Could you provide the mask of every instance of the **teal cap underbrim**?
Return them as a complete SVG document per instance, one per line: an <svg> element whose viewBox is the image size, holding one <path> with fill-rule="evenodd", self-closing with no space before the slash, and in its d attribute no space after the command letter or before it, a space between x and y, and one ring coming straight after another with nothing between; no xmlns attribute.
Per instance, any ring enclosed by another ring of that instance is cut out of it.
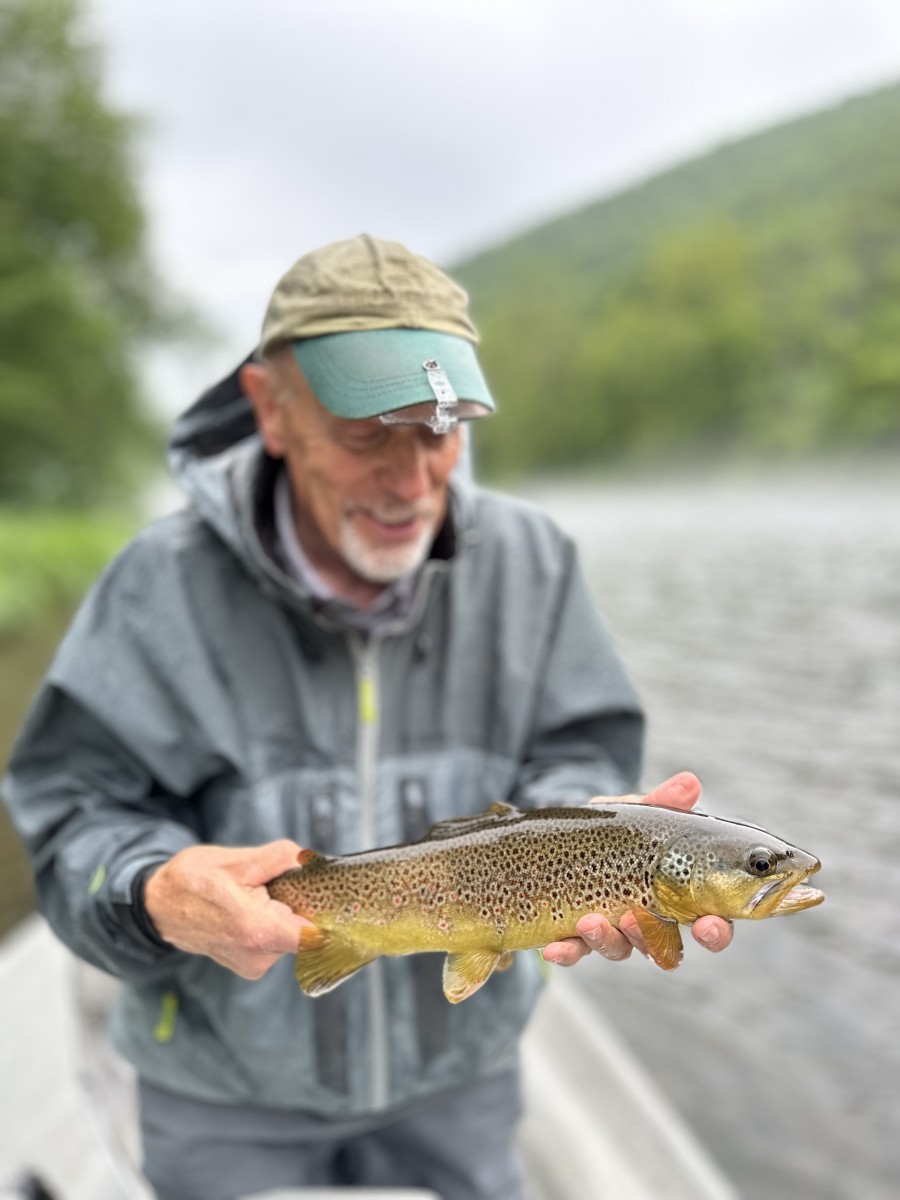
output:
<svg viewBox="0 0 900 1200"><path fill-rule="evenodd" d="M367 418L436 399L424 367L425 362L436 361L445 373L459 400L475 402L493 413L495 404L481 370L473 343L462 337L423 329L389 328L338 333L297 340L292 343L296 360L318 400L337 416L348 419Z"/></svg>

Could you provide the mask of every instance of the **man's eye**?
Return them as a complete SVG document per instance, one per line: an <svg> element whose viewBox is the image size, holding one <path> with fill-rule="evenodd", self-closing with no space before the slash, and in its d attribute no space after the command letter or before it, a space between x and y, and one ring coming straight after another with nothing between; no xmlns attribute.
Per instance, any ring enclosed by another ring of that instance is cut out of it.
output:
<svg viewBox="0 0 900 1200"><path fill-rule="evenodd" d="M377 448L385 444L389 435L389 429L382 427L363 430L349 430L343 431L339 440L344 447L355 451L363 451Z"/></svg>
<svg viewBox="0 0 900 1200"><path fill-rule="evenodd" d="M428 427L422 427L418 432L420 441L424 448L429 451L443 449L448 445L448 435L436 433Z"/></svg>

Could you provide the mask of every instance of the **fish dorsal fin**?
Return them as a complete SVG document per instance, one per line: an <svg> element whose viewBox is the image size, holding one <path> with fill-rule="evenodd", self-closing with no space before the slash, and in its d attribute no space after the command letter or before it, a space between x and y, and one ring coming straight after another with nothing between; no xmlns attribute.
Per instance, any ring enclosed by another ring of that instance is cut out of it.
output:
<svg viewBox="0 0 900 1200"><path fill-rule="evenodd" d="M463 953L448 954L444 964L443 977L444 993L448 1001L455 1004L467 999L485 983L497 966L502 956L498 952L490 950L476 950Z"/></svg>
<svg viewBox="0 0 900 1200"><path fill-rule="evenodd" d="M369 949L359 947L330 931L320 930L321 935L314 945L304 948L302 943L295 960L295 976L304 992L311 996L321 995L333 989L379 955Z"/></svg>
<svg viewBox="0 0 900 1200"><path fill-rule="evenodd" d="M633 912L645 942L649 956L664 970L672 970L679 965L683 957L683 943L677 921L658 916L644 909L635 908Z"/></svg>
<svg viewBox="0 0 900 1200"><path fill-rule="evenodd" d="M458 836L484 828L488 828L502 818L519 817L523 814L515 806L497 800L481 813L471 814L445 819L431 826L422 840L435 840Z"/></svg>

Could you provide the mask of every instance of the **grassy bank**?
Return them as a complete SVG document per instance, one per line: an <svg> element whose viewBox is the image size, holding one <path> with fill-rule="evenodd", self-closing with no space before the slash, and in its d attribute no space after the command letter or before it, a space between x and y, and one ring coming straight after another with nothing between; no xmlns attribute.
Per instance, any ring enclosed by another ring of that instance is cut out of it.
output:
<svg viewBox="0 0 900 1200"><path fill-rule="evenodd" d="M0 511L0 763L5 766L12 743L31 699L73 611L88 585L127 538L132 526L121 519L103 515L65 514L21 514ZM31 872L4 808L0 805L0 937L7 932L34 906Z"/></svg>
<svg viewBox="0 0 900 1200"><path fill-rule="evenodd" d="M52 513L18 513L0 510L0 643L16 637L33 624L42 622L51 611L74 606L89 584L126 539L132 527L127 521L109 515Z"/></svg>

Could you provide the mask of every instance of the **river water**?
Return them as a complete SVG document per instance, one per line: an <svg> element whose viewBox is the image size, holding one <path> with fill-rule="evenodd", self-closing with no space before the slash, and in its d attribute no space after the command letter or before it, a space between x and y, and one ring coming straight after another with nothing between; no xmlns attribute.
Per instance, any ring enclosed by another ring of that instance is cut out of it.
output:
<svg viewBox="0 0 900 1200"><path fill-rule="evenodd" d="M745 1197L752 1199L876 1200L900 1194L900 781L900 482L824 477L776 482L549 487L530 493L576 537L595 595L612 628L649 712L649 736L645 783L654 784L678 770L691 769L704 781L704 809L762 825L821 857L825 905L790 917L738 924L731 949L712 956L686 938L686 962L672 975L637 957L624 966L593 959L578 966L578 981L609 1016Z"/></svg>
<svg viewBox="0 0 900 1200"><path fill-rule="evenodd" d="M529 491L576 537L595 594L620 644L650 716L646 785L688 768L702 777L706 810L755 822L820 856L825 905L789 918L739 924L733 946L722 956L709 955L686 938L686 962L671 975L636 957L624 966L595 959L579 964L575 979L605 1011L747 1200L879 1200L900 1194L900 865L900 481L821 478L776 482L548 487Z"/></svg>

